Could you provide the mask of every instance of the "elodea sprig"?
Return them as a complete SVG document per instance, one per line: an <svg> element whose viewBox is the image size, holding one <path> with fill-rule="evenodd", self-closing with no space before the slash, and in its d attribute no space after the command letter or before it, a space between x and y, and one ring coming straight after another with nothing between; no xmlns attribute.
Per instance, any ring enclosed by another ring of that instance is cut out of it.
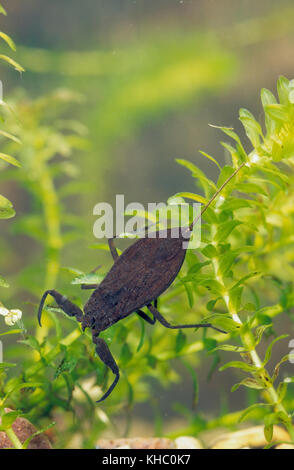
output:
<svg viewBox="0 0 294 470"><path fill-rule="evenodd" d="M240 109L239 116L252 147L250 153L246 152L238 135L232 128L219 127L233 142L221 141L232 162L222 168L216 185L195 165L182 159L177 162L189 169L204 192L204 196L192 193L179 193L178 196L187 197L205 203L211 196L240 165L245 165L225 188L214 204L213 210L209 209L203 215L201 258L195 265L191 265L184 281L192 283L194 291L203 293L204 288L209 290L205 308L210 312L203 320L231 332L231 337L237 344L224 344L213 349L240 354L241 360L231 361L222 366L220 370L233 367L250 375L233 387L232 392L240 386L260 390L262 401L247 408L241 415L241 420L245 419L250 412L258 408L264 409L265 438L271 442L274 424L281 423L286 427L294 443L294 430L287 406L287 385L294 380L288 377L275 386L281 364L289 360L289 353L285 355L270 374L268 366L274 344L286 338L287 334L275 337L268 346L263 359L256 349L264 334L272 330L272 309L279 305L279 315L287 313L294 305L294 299L292 287L293 274L292 259L294 216L293 200L294 132L294 82L280 76L277 86L278 99L267 89L261 90L261 101L264 113L264 123L260 124L248 110ZM216 164L215 159L206 153L200 152Z"/></svg>

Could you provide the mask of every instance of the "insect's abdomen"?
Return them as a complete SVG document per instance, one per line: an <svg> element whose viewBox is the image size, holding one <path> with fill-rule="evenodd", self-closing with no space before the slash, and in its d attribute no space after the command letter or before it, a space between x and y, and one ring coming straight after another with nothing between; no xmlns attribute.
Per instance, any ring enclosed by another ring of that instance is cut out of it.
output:
<svg viewBox="0 0 294 470"><path fill-rule="evenodd" d="M85 306L85 313L95 311L103 324L103 329L107 327L136 310L141 308L155 299L166 290L176 277L183 263L186 251L183 247L183 238L169 238L144 238L140 239L123 252L100 285L94 292ZM106 327L107 319L110 322Z"/></svg>

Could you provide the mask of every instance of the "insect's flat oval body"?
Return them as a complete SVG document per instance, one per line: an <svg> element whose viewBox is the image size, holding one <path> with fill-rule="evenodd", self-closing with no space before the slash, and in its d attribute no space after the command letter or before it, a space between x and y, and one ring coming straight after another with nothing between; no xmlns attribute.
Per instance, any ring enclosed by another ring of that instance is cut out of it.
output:
<svg viewBox="0 0 294 470"><path fill-rule="evenodd" d="M143 238L138 240L126 249L116 261L102 282L94 292L85 306L84 310L86 314L90 312L99 318L99 322L104 329L138 309L143 307L155 299L165 291L175 279L183 263L185 257L186 251L183 247L183 237L171 238L171 232L167 229L167 238L159 238L160 231L156 233L157 238Z"/></svg>

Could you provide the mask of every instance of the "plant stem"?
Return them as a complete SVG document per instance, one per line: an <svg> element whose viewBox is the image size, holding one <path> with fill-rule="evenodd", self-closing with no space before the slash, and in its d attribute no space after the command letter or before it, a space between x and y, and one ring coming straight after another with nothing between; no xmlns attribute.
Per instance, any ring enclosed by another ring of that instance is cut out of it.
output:
<svg viewBox="0 0 294 470"><path fill-rule="evenodd" d="M248 351L252 364L256 367L258 376L262 381L264 385L264 388L267 392L269 397L268 401L272 406L274 410L280 412L288 418L282 421L288 432L294 444L294 430L292 421L283 405L280 401L277 393L271 381L269 374L263 364L256 350L252 345L254 342L254 337L251 330L247 330L245 334L244 333L240 335L241 340L244 347ZM212 259L216 278L223 288L223 299L230 314L233 320L241 326L244 326L230 299L229 293L226 288L222 275L219 269L218 259L214 258Z"/></svg>
<svg viewBox="0 0 294 470"><path fill-rule="evenodd" d="M57 194L48 168L47 168L46 163L42 166L42 170L40 173L40 183L42 198L44 217L47 230L47 255L46 272L44 290L49 288L51 289L55 288L60 265L59 259L60 251L62 247L62 240L60 228L59 203ZM43 329L38 328L36 335L38 340L40 341L47 335L48 329L45 322Z"/></svg>
<svg viewBox="0 0 294 470"><path fill-rule="evenodd" d="M9 428L5 430L5 432L7 435L12 444L13 444L14 448L18 449L22 449L22 445L19 439L15 433L12 427Z"/></svg>

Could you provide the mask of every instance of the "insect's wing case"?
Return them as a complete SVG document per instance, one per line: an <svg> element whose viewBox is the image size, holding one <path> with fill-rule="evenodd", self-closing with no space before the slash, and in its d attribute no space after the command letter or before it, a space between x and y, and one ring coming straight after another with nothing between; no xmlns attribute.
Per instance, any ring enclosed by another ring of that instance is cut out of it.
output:
<svg viewBox="0 0 294 470"><path fill-rule="evenodd" d="M186 252L183 246L183 237L173 238L169 236L166 238L144 238L140 239L126 249L123 253L116 261L107 275L99 286L94 292L85 307L85 313L88 310L98 310L98 312L111 314L119 320L134 311L144 306L156 298L168 288L177 275L183 263Z"/></svg>

